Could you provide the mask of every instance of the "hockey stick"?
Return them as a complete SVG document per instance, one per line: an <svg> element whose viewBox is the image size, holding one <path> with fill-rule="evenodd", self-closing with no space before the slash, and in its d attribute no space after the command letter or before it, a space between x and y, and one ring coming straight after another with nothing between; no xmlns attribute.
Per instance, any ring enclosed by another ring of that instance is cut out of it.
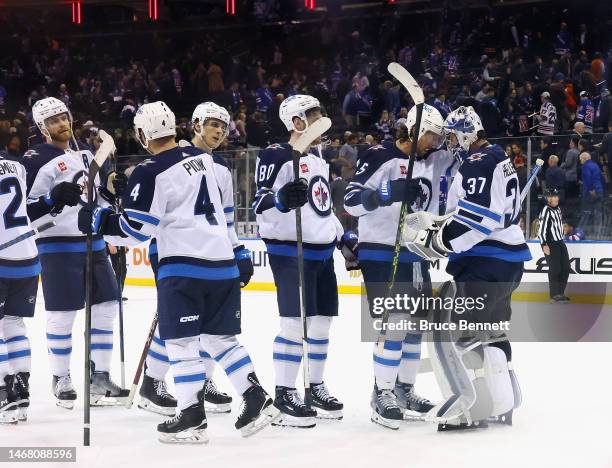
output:
<svg viewBox="0 0 612 468"><path fill-rule="evenodd" d="M140 379L145 361L158 323L158 316L157 312L156 312L151 325L145 344L143 348L129 394L126 400L125 405L126 409L130 409L132 407L136 392Z"/></svg>
<svg viewBox="0 0 612 468"><path fill-rule="evenodd" d="M393 62L388 65L388 72L396 78L409 93L416 106L416 117L415 128L409 160L406 181L410 180L412 177L417 148L424 105L424 95L422 90L416 81L408 71L398 63ZM393 290L400 257L402 233L406 217L410 211L410 207L405 201L405 196L401 204L400 215L396 235L392 265L387 287L387 294L389 298ZM377 338L377 345L379 354L383 352L386 333L386 328L390 314L389 310L385 308L382 315L381 330ZM408 186L406 183L406 190Z"/></svg>
<svg viewBox="0 0 612 468"><path fill-rule="evenodd" d="M35 235L40 232L42 232L56 225L55 221L51 220L38 226L39 227L34 227L29 231L18 236L11 240L4 243L0 244L0 251L10 247L18 243Z"/></svg>
<svg viewBox="0 0 612 468"><path fill-rule="evenodd" d="M125 355L124 332L123 301L123 276L125 272L125 252L124 247L117 247L118 265L118 270L115 274L118 288L119 322L120 356L121 380L121 388L125 388ZM117 212L121 212L122 207L121 198L115 195L115 207ZM116 172L117 162L117 155L115 154L111 161L112 162L112 166L111 170ZM107 190L109 185L112 186L112 179L108 178L107 185Z"/></svg>
<svg viewBox="0 0 612 468"><path fill-rule="evenodd" d="M301 207L295 208L296 228L297 260L298 266L298 282L300 306L300 315L302 323L303 370L304 390L304 401L307 408L311 409L311 395L309 377L309 365L308 342L306 307L306 298L304 268L303 241L302 232ZM314 122L304 131L293 145L293 163L294 179L299 180L300 161L301 155L312 145L310 144L328 130L331 126L331 119L323 117Z"/></svg>
<svg viewBox="0 0 612 468"><path fill-rule="evenodd" d="M536 166L532 170L528 180L520 195L520 204L522 205L523 201L527 196L530 190L530 188L541 169L544 163L543 159L538 158L536 161Z"/></svg>
<svg viewBox="0 0 612 468"><path fill-rule="evenodd" d="M93 299L93 233L88 231L86 242L87 249L86 262L86 272L85 283L86 287L85 316L85 362L84 419L83 430L84 442L84 446L90 446L90 400L91 366L90 358L91 350L91 310ZM100 130L99 135L102 142L94 157L89 167L87 185L87 200L88 206L92 206L94 201L95 178L104 163L108 157L115 149L114 141L104 130Z"/></svg>

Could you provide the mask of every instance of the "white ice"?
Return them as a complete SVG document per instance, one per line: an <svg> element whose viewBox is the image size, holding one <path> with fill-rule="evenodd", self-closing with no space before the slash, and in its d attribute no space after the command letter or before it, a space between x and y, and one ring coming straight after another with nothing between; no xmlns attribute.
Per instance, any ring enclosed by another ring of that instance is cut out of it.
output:
<svg viewBox="0 0 612 468"><path fill-rule="evenodd" d="M204 466L218 468L253 467L411 467L430 466L459 467L548 466L597 467L612 466L609 424L612 381L610 366L612 343L519 343L514 345L514 362L523 390L524 404L515 414L513 427L499 426L483 430L458 433L437 433L435 425L422 422L405 422L398 431L392 431L371 423L369 401L373 383L371 357L372 344L360 342L359 296L343 295L340 299L340 315L333 325L325 380L330 390L345 403L344 421L320 421L315 429L293 429L270 427L249 439L243 439L234 428L239 402L222 370L217 369L215 379L220 389L230 392L235 399L230 415L208 415L210 444L195 446L162 445L156 439L156 424L163 418L136 408L92 408L91 448L82 448L83 402L83 313L79 314L73 333L72 375L80 397L73 412L56 407L50 389L51 379L45 341L45 311L40 293L35 318L27 321L32 347L31 405L28 422L12 426L0 426L0 445L7 447L34 446L77 446L77 465L91 468ZM277 332L278 322L275 294L268 292L244 292L242 312L243 333L240 338L252 357L257 373L268 392L273 393L272 341ZM125 304L126 380L131 382L155 308L155 289L147 287L127 287L125 293L130 298ZM432 374L420 374L417 383L417 392L434 400L440 395ZM113 379L120 383L118 333L115 335Z"/></svg>

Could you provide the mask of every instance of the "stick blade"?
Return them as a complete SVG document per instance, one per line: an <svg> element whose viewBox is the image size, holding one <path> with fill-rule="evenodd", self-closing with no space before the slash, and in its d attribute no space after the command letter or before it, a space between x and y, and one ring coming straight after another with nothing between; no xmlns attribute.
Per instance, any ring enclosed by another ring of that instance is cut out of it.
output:
<svg viewBox="0 0 612 468"><path fill-rule="evenodd" d="M304 131L293 146L293 150L299 152L300 154L304 153L306 149L310 147L311 143L331 128L332 122L328 117L322 117L309 125L308 129Z"/></svg>
<svg viewBox="0 0 612 468"><path fill-rule="evenodd" d="M397 79L408 92L416 105L424 103L424 95L422 90L414 78L403 66L395 62L390 62L387 68L388 72L396 79Z"/></svg>

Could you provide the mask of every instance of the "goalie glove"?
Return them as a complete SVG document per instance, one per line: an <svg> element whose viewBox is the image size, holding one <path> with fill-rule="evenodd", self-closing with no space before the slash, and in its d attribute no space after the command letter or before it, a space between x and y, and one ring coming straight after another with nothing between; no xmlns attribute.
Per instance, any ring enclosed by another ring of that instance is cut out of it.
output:
<svg viewBox="0 0 612 468"><path fill-rule="evenodd" d="M418 231L429 229L441 228L448 218L452 217L452 213L441 216L437 216L425 211L419 211L407 215L402 232L402 239L404 243L412 242L416 237Z"/></svg>
<svg viewBox="0 0 612 468"><path fill-rule="evenodd" d="M445 245L442 239L443 228L446 222L452 215L452 213L442 216L436 216L426 212L416 212L407 216L406 221L402 234L402 240L408 249L425 259L443 258L453 251Z"/></svg>

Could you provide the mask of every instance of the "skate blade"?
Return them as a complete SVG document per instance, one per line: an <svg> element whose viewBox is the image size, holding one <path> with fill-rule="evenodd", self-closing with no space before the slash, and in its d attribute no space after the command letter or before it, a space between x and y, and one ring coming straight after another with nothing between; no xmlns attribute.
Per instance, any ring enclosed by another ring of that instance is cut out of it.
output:
<svg viewBox="0 0 612 468"><path fill-rule="evenodd" d="M440 423L437 430L439 432L444 432L461 430L465 430L484 429L488 427L487 421L477 421L470 424L471 423L462 422L458 424L454 424Z"/></svg>
<svg viewBox="0 0 612 468"><path fill-rule="evenodd" d="M27 407L21 407L19 408L18 409L18 418L19 422L26 422L27 420Z"/></svg>
<svg viewBox="0 0 612 468"><path fill-rule="evenodd" d="M209 413L214 414L226 414L231 412L231 403L223 404L214 404L206 402L204 403L205 411L208 415Z"/></svg>
<svg viewBox="0 0 612 468"><path fill-rule="evenodd" d="M110 397L102 395L90 395L90 407L107 407L120 406L124 405L125 399L116 397Z"/></svg>
<svg viewBox="0 0 612 468"><path fill-rule="evenodd" d="M175 434L159 433L158 439L160 443L169 444L207 444L209 440L205 429L192 429L184 431Z"/></svg>
<svg viewBox="0 0 612 468"><path fill-rule="evenodd" d="M260 414L258 418L240 429L242 437L246 438L250 437L264 429L267 426L274 423L281 416L281 412L277 408L272 405L270 405L263 409Z"/></svg>
<svg viewBox="0 0 612 468"><path fill-rule="evenodd" d="M317 414L316 419L327 420L341 420L343 419L343 415L342 410L331 411L327 411L318 407L316 407L317 411Z"/></svg>
<svg viewBox="0 0 612 468"><path fill-rule="evenodd" d="M4 410L0 412L0 424L7 424L16 425L18 422L18 411L15 409L7 409L9 410Z"/></svg>
<svg viewBox="0 0 612 468"><path fill-rule="evenodd" d="M156 404L146 399L142 398L139 402L137 406L139 408L149 412L165 416L174 416L176 413L176 408L172 407L163 407Z"/></svg>
<svg viewBox="0 0 612 468"><path fill-rule="evenodd" d="M66 409L71 410L75 409L74 408L74 404L75 400L62 400L56 399L56 406Z"/></svg>
<svg viewBox="0 0 612 468"><path fill-rule="evenodd" d="M274 426L288 427L303 428L312 428L316 426L316 417L296 417L289 415L284 414L279 411L280 413L278 417L272 424Z"/></svg>
<svg viewBox="0 0 612 468"><path fill-rule="evenodd" d="M513 425L513 421L512 417L513 415L513 411L511 410L501 415L489 417L487 420L488 423L492 423L498 425L506 425L511 426Z"/></svg>
<svg viewBox="0 0 612 468"><path fill-rule="evenodd" d="M384 427L393 430L398 430L400 426L400 420L393 420L381 417L374 409L371 416L371 421Z"/></svg>
<svg viewBox="0 0 612 468"><path fill-rule="evenodd" d="M402 409L403 417L403 421L412 422L425 422L427 413L421 413L417 411L408 409Z"/></svg>
<svg viewBox="0 0 612 468"><path fill-rule="evenodd" d="M473 402L468 401L467 398L461 396L453 395L443 402L433 407L429 412L424 415L424 420L430 422L441 424L452 423L461 419L465 420L470 408L473 404Z"/></svg>

